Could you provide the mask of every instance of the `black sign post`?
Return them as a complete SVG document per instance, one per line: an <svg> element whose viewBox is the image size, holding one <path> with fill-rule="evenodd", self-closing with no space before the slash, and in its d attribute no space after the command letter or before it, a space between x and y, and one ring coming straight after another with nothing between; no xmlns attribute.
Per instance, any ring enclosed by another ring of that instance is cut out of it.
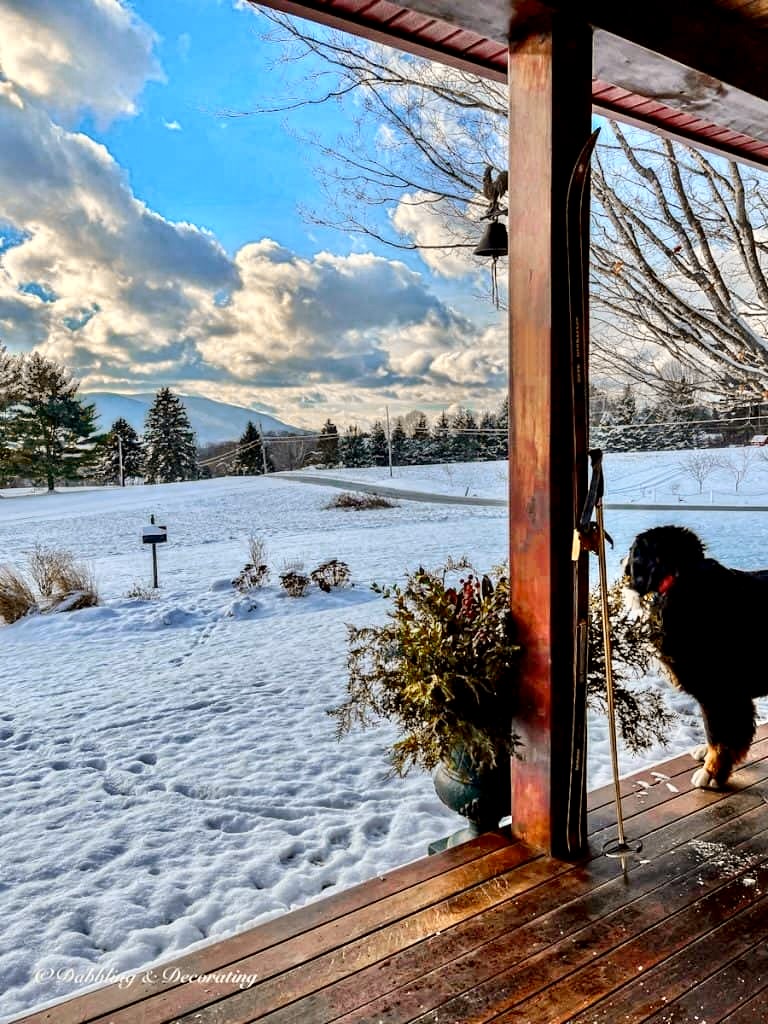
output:
<svg viewBox="0 0 768 1024"><path fill-rule="evenodd" d="M142 532L142 542L151 545L152 549L153 577L153 588L158 589L158 578L157 544L167 542L167 527L164 525L155 525L155 515L150 515L150 526L143 527Z"/></svg>

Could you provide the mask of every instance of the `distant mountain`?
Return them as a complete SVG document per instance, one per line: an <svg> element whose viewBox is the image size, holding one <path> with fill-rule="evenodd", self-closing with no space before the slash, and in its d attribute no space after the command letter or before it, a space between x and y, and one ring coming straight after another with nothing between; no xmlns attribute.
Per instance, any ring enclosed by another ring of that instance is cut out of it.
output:
<svg viewBox="0 0 768 1024"><path fill-rule="evenodd" d="M191 424L196 433L199 444L235 440L241 436L250 419L266 433L283 432L301 433L301 429L284 423L269 414L200 397L179 395L187 410ZM138 394L124 395L102 392L83 393L85 401L95 404L98 420L98 429L107 431L115 420L122 417L139 433L143 432L147 410L154 401L155 394Z"/></svg>

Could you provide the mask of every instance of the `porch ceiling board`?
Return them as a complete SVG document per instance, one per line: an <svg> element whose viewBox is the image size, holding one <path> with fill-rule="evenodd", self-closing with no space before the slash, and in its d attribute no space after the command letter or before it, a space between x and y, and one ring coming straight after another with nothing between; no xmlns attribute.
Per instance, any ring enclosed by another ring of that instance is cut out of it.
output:
<svg viewBox="0 0 768 1024"><path fill-rule="evenodd" d="M383 0L268 0L260 5L344 30L499 81L506 81L509 40L541 12L562 7L579 13L595 27L593 100L597 111L760 166L768 166L768 0L676 0L675 4L653 0L640 4L616 4L614 0L582 0L566 4L563 0L488 0L480 5L473 0L411 0L407 6Z"/></svg>

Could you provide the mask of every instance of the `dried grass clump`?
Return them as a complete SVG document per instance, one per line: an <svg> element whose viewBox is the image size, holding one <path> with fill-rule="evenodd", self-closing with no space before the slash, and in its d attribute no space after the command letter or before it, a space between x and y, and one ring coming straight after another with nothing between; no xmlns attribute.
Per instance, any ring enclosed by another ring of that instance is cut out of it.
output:
<svg viewBox="0 0 768 1024"><path fill-rule="evenodd" d="M27 559L27 565L28 571L41 596L49 600L54 598L61 593L61 585L68 577L72 570L74 559L72 553L62 550L37 544Z"/></svg>
<svg viewBox="0 0 768 1024"><path fill-rule="evenodd" d="M9 624L39 610L38 602L27 580L11 566L3 565L0 568L0 619Z"/></svg>
<svg viewBox="0 0 768 1024"><path fill-rule="evenodd" d="M50 599L49 611L70 611L97 606L100 602L96 582L92 571L89 567L74 562L72 556L65 552L56 552L69 557L61 559L53 581L53 592Z"/></svg>
<svg viewBox="0 0 768 1024"><path fill-rule="evenodd" d="M330 509L339 508L357 510L365 510L397 507L397 504L378 494L370 493L343 492L331 500L325 508Z"/></svg>
<svg viewBox="0 0 768 1024"><path fill-rule="evenodd" d="M249 560L252 565L256 566L268 563L268 552L265 539L252 535L248 537L249 556Z"/></svg>
<svg viewBox="0 0 768 1024"><path fill-rule="evenodd" d="M26 615L36 612L49 612L70 611L98 605L100 601L95 579L89 567L75 562L73 554L64 550L37 545L27 559L26 573L10 566L0 566L0 618L7 623L14 622Z"/></svg>

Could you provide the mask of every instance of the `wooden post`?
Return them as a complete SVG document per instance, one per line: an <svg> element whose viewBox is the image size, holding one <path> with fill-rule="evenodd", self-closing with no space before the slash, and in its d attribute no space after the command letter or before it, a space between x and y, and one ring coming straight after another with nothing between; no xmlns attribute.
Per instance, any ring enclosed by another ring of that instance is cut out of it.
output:
<svg viewBox="0 0 768 1024"><path fill-rule="evenodd" d="M579 622L584 640L588 589L586 555L580 558L577 584L571 554L576 509L582 504L587 483L586 418L583 407L575 417L571 382L566 230L566 197L570 176L591 128L591 32L587 25L544 12L533 27L515 26L520 36L511 40L509 60L509 138L510 518L510 576L512 608L521 625L524 660L518 731L522 737L521 760L513 760L513 830L528 842L557 856L576 858L585 852L584 696L574 684Z"/></svg>

